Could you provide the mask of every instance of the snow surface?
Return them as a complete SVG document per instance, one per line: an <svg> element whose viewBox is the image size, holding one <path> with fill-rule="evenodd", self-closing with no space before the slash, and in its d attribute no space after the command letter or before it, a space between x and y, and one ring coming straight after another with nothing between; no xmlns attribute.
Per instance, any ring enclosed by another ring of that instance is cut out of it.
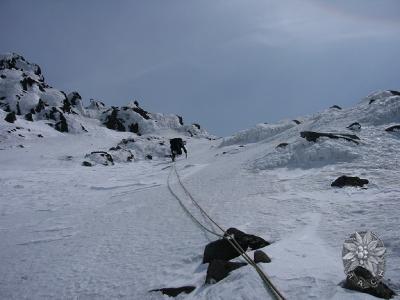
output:
<svg viewBox="0 0 400 300"><path fill-rule="evenodd" d="M0 110L0 299L168 299L159 293L148 293L150 289L195 285L197 290L188 295L180 295L177 299L269 299L268 295L254 270L247 266L234 271L225 279L214 285L204 285L207 265L201 265L204 246L215 238L201 231L187 216L167 188L167 180L171 167L168 151L168 138L181 137L187 141L188 159L179 156L176 166L186 187L215 220L226 228L233 227L260 236L273 243L263 249L273 261L261 266L288 299L375 299L368 295L342 289L338 284L345 278L341 258L342 245L346 237L358 230L372 230L380 236L387 248L387 269L385 277L391 280L389 284L396 292L400 293L400 230L399 203L400 133L385 133L385 128L400 123L400 97L385 91L372 94L350 109L331 109L301 118L301 125L289 120L269 125L263 124L220 140L214 140L201 133L191 138L175 116L151 114L161 125L149 124L147 133L139 137L134 133L109 130L100 123L99 116L106 108L94 101L88 109L77 103L82 114L71 116L89 132L61 133L47 125L47 120L26 121L20 115L14 124L5 122L6 111ZM306 130L355 134L345 127L358 121L362 126L359 145L348 141L322 138L313 144L300 137L300 132ZM80 165L92 151L109 151L118 145L124 145L113 165L86 167ZM330 183L341 175L359 176L370 181L366 188L331 188ZM194 214L201 217L173 177L173 190L187 203ZM127 162L123 153L128 150L136 156L132 162ZM279 143L289 143L286 148L275 148ZM149 152L155 154L152 160L144 159ZM13 85L3 82L1 88L7 85L14 94ZM122 139L136 141L121 144Z"/></svg>

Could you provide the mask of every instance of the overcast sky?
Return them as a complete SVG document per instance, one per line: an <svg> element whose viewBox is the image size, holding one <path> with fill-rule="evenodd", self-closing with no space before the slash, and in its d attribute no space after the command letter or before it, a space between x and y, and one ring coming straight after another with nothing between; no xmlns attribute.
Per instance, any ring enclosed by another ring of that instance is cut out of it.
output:
<svg viewBox="0 0 400 300"><path fill-rule="evenodd" d="M77 90L88 104L90 98L100 99L110 105L123 105L134 99L138 100L149 111L181 114L187 122L198 122L216 135L227 135L262 122L270 122L316 112L335 104L347 107L353 105L373 91L379 89L400 89L400 1L396 0L272 0L174 0L112 1L0 0L0 21L1 35L0 52L18 52L30 61L40 65L48 83L67 92Z"/></svg>

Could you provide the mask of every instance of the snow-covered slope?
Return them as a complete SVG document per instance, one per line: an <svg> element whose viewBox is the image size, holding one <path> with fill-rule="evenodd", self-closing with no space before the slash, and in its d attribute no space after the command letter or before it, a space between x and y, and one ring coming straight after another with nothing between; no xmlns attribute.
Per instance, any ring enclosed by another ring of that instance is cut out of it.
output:
<svg viewBox="0 0 400 300"><path fill-rule="evenodd" d="M146 112L134 103L118 108L107 108L105 104L94 100L85 109L76 93L67 95L47 87L40 92L41 76L32 64L30 71L17 58L18 64L0 71L9 75L8 81L1 80L2 106L0 113L0 299L164 299L160 293L148 293L152 289L195 284L196 290L188 295L180 295L178 299L269 299L255 271L247 266L234 271L225 279L214 285L204 285L207 265L201 264L204 246L215 237L201 231L184 212L167 188L167 180L171 169L167 139L181 135L187 142L188 160L179 156L176 166L185 186L207 211L225 228L232 227L260 236L273 243L263 249L272 259L272 263L260 265L288 299L375 299L371 296L342 289L338 284L345 278L341 258L342 241L355 231L368 229L377 233L387 246L387 269L385 277L391 279L390 286L400 293L400 232L399 203L400 133L384 130L400 123L400 94L387 91L374 93L348 109L331 108L317 114L275 124L262 124L222 140L214 140L196 126L184 127L176 116ZM65 116L69 128L73 121L85 128L72 134L55 130L56 121L46 117L54 107ZM364 188L332 188L330 183L341 175L359 176L371 182ZM24 114L37 106L21 105L24 99L47 99L43 113L34 113L33 122L25 119ZM171 174L172 187L195 215L201 217ZM307 131L330 133L340 138L319 137L315 142L306 140L301 133ZM19 83L25 71L36 81L25 93ZM14 124L4 120L11 110L17 109L18 100L21 112ZM106 151L112 155L114 164L103 165L104 158L95 151ZM362 130L356 131L346 128L354 122L360 123ZM138 124L139 134L125 130L132 124ZM71 114L63 110L65 98L71 105ZM95 165L90 168L81 165L83 160L90 160ZM356 135L360 139L347 138L343 134Z"/></svg>

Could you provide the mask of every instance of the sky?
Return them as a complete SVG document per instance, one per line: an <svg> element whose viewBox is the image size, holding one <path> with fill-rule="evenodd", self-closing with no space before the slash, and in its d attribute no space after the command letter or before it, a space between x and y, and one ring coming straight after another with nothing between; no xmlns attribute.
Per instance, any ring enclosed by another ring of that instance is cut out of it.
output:
<svg viewBox="0 0 400 300"><path fill-rule="evenodd" d="M29 61L39 64L49 84L67 92L77 90L88 104L91 98L103 101L108 105L122 105L137 99L142 107L152 112L172 113L182 115L185 121L199 123L214 135L225 136L263 122L271 123L283 119L289 119L323 110L335 104L344 107L350 107L375 90L400 89L400 1L396 0L145 0L117 0L113 1L89 0L0 0L0 29L1 35L0 52L18 52Z"/></svg>

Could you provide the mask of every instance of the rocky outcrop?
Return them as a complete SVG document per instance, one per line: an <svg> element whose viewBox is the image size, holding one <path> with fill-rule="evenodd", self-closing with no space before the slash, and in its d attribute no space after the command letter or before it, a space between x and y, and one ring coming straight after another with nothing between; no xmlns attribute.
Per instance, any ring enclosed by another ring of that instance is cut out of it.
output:
<svg viewBox="0 0 400 300"><path fill-rule="evenodd" d="M400 125L396 125L389 127L384 130L387 132L400 132Z"/></svg>
<svg viewBox="0 0 400 300"><path fill-rule="evenodd" d="M341 110L342 108L341 107L337 105L334 105L329 108L331 109L336 109Z"/></svg>
<svg viewBox="0 0 400 300"><path fill-rule="evenodd" d="M276 148L284 148L288 146L290 144L286 143L281 143L277 145Z"/></svg>
<svg viewBox="0 0 400 300"><path fill-rule="evenodd" d="M349 129L353 131L360 131L361 129L361 124L357 122L355 122L346 127Z"/></svg>
<svg viewBox="0 0 400 300"><path fill-rule="evenodd" d="M207 270L206 281L207 284L213 284L223 279L228 276L230 272L237 269L247 265L246 263L236 262L232 262L221 260L213 260L209 265Z"/></svg>
<svg viewBox="0 0 400 300"><path fill-rule="evenodd" d="M257 263L270 263L271 261L271 260L267 254L261 250L256 250L254 253L254 262Z"/></svg>
<svg viewBox="0 0 400 300"><path fill-rule="evenodd" d="M15 112L11 112L7 114L4 120L10 123L14 123L16 120L16 116Z"/></svg>
<svg viewBox="0 0 400 300"><path fill-rule="evenodd" d="M307 141L316 142L319 138L324 137L330 138L333 139L343 139L347 141L350 141L356 144L360 143L356 140L360 140L359 136L349 134L335 133L325 133L309 131L304 131L300 133L301 137L306 139Z"/></svg>
<svg viewBox="0 0 400 300"><path fill-rule="evenodd" d="M226 238L217 240L210 243L206 245L203 256L203 263L210 262L214 260L221 260L228 261L241 255L230 243L227 239L227 235ZM225 232L235 240L245 252L249 248L255 250L270 245L270 243L260 237L253 235L247 234L235 228L230 228Z"/></svg>
<svg viewBox="0 0 400 300"><path fill-rule="evenodd" d="M161 292L161 293L170 297L175 297L182 293L188 294L192 292L197 287L193 286L181 286L183 287L171 288L167 288L155 289L148 292Z"/></svg>
<svg viewBox="0 0 400 300"><path fill-rule="evenodd" d="M358 177L353 177L344 175L339 177L333 182L331 184L332 187L339 187L341 188L347 186L355 186L362 187L370 182L366 179L362 179Z"/></svg>

